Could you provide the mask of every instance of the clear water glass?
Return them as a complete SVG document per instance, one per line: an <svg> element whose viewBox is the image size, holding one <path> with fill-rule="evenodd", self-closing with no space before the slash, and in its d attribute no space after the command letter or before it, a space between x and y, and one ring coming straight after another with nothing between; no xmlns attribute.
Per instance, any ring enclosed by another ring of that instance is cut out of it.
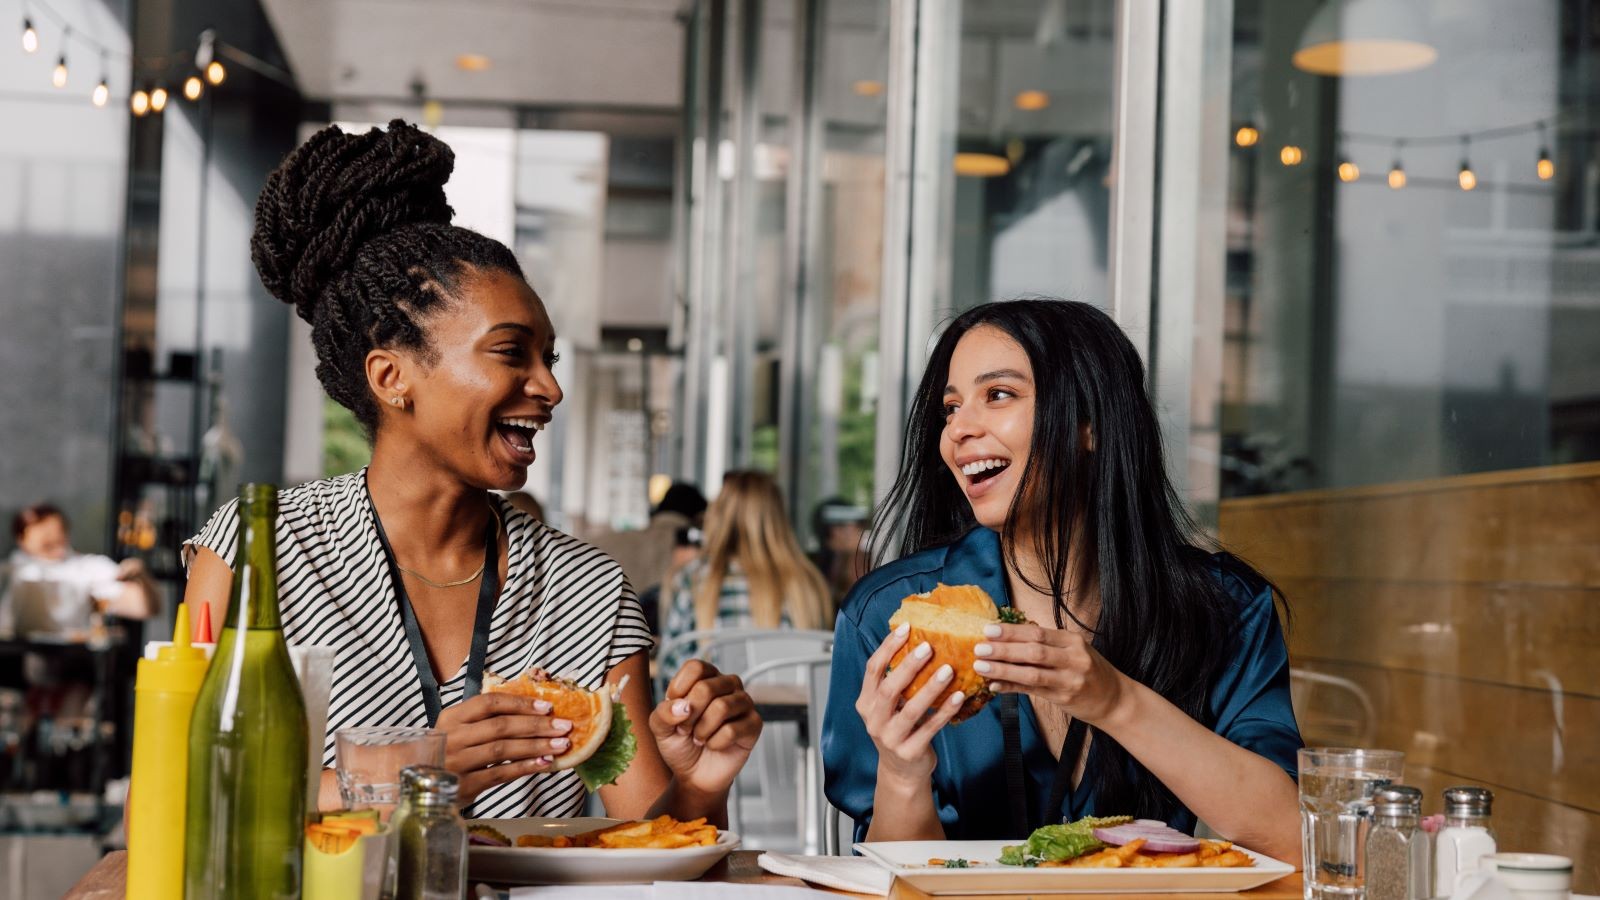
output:
<svg viewBox="0 0 1600 900"><path fill-rule="evenodd" d="M390 726L339 729L335 734L336 752L336 775L342 801L346 809L377 809L386 817L400 801L401 770L411 766L444 766L446 733L431 728Z"/></svg>
<svg viewBox="0 0 1600 900"><path fill-rule="evenodd" d="M1372 797L1378 789L1401 780L1404 756L1400 751L1333 748L1307 748L1299 751L1299 797L1301 813L1305 900L1364 900L1365 837L1372 822Z"/></svg>

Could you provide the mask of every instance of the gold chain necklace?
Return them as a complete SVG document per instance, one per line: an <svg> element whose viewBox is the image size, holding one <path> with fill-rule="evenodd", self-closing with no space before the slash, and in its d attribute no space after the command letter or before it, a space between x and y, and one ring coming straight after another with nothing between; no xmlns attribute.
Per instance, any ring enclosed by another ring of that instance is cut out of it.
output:
<svg viewBox="0 0 1600 900"><path fill-rule="evenodd" d="M436 582L416 571L399 565L397 560L395 564L400 571L413 577L436 589L446 589L466 585L479 579L484 573L487 561L479 566L473 573L466 577L458 580L442 582ZM491 501L490 508L497 522L496 539L498 543L499 530L504 528L504 524L497 509Z"/></svg>

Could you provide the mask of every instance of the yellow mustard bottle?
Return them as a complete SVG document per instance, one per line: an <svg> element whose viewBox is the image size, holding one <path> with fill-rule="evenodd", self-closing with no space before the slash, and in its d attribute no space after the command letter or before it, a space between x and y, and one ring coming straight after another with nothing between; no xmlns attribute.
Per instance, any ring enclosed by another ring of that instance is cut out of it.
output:
<svg viewBox="0 0 1600 900"><path fill-rule="evenodd" d="M178 604L173 645L159 648L155 659L141 658L137 664L131 783L129 788L127 900L169 900L183 897L189 721L209 661L203 649L192 645L187 604Z"/></svg>

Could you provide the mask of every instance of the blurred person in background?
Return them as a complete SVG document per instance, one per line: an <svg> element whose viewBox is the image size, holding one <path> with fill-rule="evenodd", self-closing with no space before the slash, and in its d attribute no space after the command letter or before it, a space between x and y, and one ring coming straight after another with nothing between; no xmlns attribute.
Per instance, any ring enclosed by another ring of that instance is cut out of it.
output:
<svg viewBox="0 0 1600 900"><path fill-rule="evenodd" d="M803 552L786 515L779 488L770 476L758 471L731 471L725 476L722 489L708 509L701 557L686 567L674 578L664 637L668 639L696 630L747 628L831 629L834 608L824 578ZM661 663L672 670L683 661L679 653Z"/></svg>
<svg viewBox="0 0 1600 900"><path fill-rule="evenodd" d="M130 559L119 563L103 555L76 553L71 546L69 521L60 509L46 502L22 508L13 518L12 533L15 545L6 566L4 591L0 595L0 632L45 632L67 635L88 633L97 612L127 619L143 620L155 613L156 593L140 559Z"/></svg>
<svg viewBox="0 0 1600 900"><path fill-rule="evenodd" d="M828 583L832 603L836 607L850 589L870 568L868 556L864 549L867 523L870 517L866 510L839 497L831 497L818 504L814 511L812 521L813 531L818 543L818 548L811 558Z"/></svg>
<svg viewBox="0 0 1600 900"><path fill-rule="evenodd" d="M618 562L631 583L636 588L652 633L660 637L664 616L663 587L670 584L681 569L698 555L699 534L708 503L696 485L685 482L673 482L651 512L649 523L644 529L622 531L609 529L589 536L591 542Z"/></svg>

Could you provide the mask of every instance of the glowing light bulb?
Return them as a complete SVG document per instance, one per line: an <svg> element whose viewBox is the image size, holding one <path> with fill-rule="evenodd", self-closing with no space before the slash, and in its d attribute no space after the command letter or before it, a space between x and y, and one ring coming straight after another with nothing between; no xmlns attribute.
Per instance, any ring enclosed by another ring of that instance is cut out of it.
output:
<svg viewBox="0 0 1600 900"><path fill-rule="evenodd" d="M1541 148L1536 167L1536 171L1539 179L1547 181L1553 179L1555 172L1555 166L1547 148Z"/></svg>
<svg viewBox="0 0 1600 900"><path fill-rule="evenodd" d="M167 104L168 98L168 91L163 87L156 87L150 93L149 97L151 110L156 113L161 113Z"/></svg>
<svg viewBox="0 0 1600 900"><path fill-rule="evenodd" d="M23 23L22 44L24 51L31 54L37 51L39 47L39 42L38 35L30 19L25 18Z"/></svg>
<svg viewBox="0 0 1600 900"><path fill-rule="evenodd" d="M1348 159L1343 159L1337 167L1337 174L1340 180L1347 183L1357 181L1360 176L1360 171L1358 166Z"/></svg>
<svg viewBox="0 0 1600 900"><path fill-rule="evenodd" d="M97 107L104 107L108 102L110 93L108 83L103 76L92 92L92 102Z"/></svg>
<svg viewBox="0 0 1600 900"><path fill-rule="evenodd" d="M226 71L223 65L220 61L213 60L206 66L206 80L214 86L222 84L226 77Z"/></svg>
<svg viewBox="0 0 1600 900"><path fill-rule="evenodd" d="M1299 147L1292 144L1282 146L1280 153L1280 160L1283 165L1290 167L1298 165L1302 162L1304 157L1303 150Z"/></svg>
<svg viewBox="0 0 1600 900"><path fill-rule="evenodd" d="M1387 180L1388 184L1391 189L1399 190L1405 187L1407 182L1407 177L1405 171L1397 159L1388 173Z"/></svg>
<svg viewBox="0 0 1600 900"><path fill-rule="evenodd" d="M64 54L58 58L58 61L52 73L52 83L55 88L60 89L66 87L68 80L68 69Z"/></svg>
<svg viewBox="0 0 1600 900"><path fill-rule="evenodd" d="M1478 183L1477 177L1467 161L1463 160L1458 176L1458 183L1462 191L1471 191L1475 189Z"/></svg>
<svg viewBox="0 0 1600 900"><path fill-rule="evenodd" d="M1251 125L1244 125L1237 129L1234 138L1236 145L1242 148L1254 146L1260 141L1260 131Z"/></svg>
<svg viewBox="0 0 1600 900"><path fill-rule="evenodd" d="M203 92L203 83L199 77L191 75L185 80L183 88L184 96L191 101L197 101L201 96Z"/></svg>
<svg viewBox="0 0 1600 900"><path fill-rule="evenodd" d="M150 100L150 96L144 89L134 90L130 97L130 109L133 115L137 117L141 117L148 113L151 105Z"/></svg>

